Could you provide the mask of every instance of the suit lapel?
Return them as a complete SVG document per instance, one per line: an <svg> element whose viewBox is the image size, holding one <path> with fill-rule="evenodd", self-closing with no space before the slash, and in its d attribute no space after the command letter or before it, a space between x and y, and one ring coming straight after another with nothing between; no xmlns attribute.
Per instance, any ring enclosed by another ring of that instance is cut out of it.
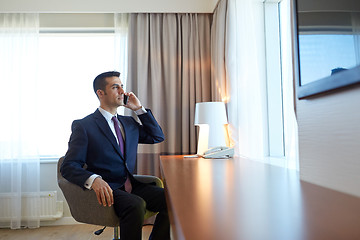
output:
<svg viewBox="0 0 360 240"><path fill-rule="evenodd" d="M100 130L111 143L114 147L123 160L124 160L124 156L121 153L120 148L113 133L110 128L106 120L102 115L99 110L96 110L94 114L96 124L97 124Z"/></svg>

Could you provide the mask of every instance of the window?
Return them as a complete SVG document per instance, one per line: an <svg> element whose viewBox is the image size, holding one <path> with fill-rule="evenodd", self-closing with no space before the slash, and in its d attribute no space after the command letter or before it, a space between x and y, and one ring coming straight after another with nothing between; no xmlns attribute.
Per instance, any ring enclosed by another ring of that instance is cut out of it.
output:
<svg viewBox="0 0 360 240"><path fill-rule="evenodd" d="M297 134L297 125L294 110L293 81L292 66L291 23L290 0L267 0L264 5L265 21L266 55L267 76L268 112L269 140L269 157L283 158L286 162L278 163L282 166L298 170Z"/></svg>
<svg viewBox="0 0 360 240"><path fill-rule="evenodd" d="M283 101L281 67L282 67L281 63L280 32L280 26L279 3L276 1L268 1L264 3L265 21L266 56L267 82L267 97L268 119L269 154L272 157L281 157L285 156L284 139Z"/></svg>
<svg viewBox="0 0 360 240"><path fill-rule="evenodd" d="M37 85L39 91L38 99L40 112L38 116L40 122L41 130L38 137L39 141L39 153L42 158L57 157L64 155L67 149L67 145L71 132L71 124L73 120L82 118L95 111L99 105L98 100L93 90L92 85L93 79L100 73L106 71L116 70L115 63L115 58L114 33L41 33L39 43L39 79Z"/></svg>

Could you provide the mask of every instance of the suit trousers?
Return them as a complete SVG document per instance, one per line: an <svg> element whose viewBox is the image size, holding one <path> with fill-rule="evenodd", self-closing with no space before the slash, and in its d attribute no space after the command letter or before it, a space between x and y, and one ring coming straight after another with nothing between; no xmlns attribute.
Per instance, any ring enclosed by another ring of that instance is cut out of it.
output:
<svg viewBox="0 0 360 240"><path fill-rule="evenodd" d="M142 240L142 228L144 220L144 216L146 209L158 213L149 239L154 240L166 240L170 239L170 226L165 197L164 189L153 185L139 182L130 176L132 185L132 193L125 192L124 187L114 190L113 191L115 211L120 220L120 238L123 240Z"/></svg>

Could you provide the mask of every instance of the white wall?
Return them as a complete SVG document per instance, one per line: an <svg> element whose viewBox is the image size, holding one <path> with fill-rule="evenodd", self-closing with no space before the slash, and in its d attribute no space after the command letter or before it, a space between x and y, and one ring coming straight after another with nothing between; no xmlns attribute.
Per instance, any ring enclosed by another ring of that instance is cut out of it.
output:
<svg viewBox="0 0 360 240"><path fill-rule="evenodd" d="M300 100L296 100L296 106L299 137L299 154L300 178L305 181L346 193L360 197L360 89L359 84L348 89L333 92L308 99ZM335 0L300 0L303 5L298 8L303 11L316 10L325 10L319 6L325 6L327 10L345 10L350 8L348 3L353 3L360 4L360 1L348 0L341 1Z"/></svg>
<svg viewBox="0 0 360 240"><path fill-rule="evenodd" d="M300 175L301 179L316 184L360 197L360 86L358 85L350 89L307 100L297 100L297 115L299 131L299 145Z"/></svg>
<svg viewBox="0 0 360 240"><path fill-rule="evenodd" d="M98 12L102 13L125 12L184 12L188 13L192 12L205 13L212 13L218 1L218 0L156 0L100 0L64 0L60 1L56 0L0 0L0 12L45 12L49 13L62 12Z"/></svg>

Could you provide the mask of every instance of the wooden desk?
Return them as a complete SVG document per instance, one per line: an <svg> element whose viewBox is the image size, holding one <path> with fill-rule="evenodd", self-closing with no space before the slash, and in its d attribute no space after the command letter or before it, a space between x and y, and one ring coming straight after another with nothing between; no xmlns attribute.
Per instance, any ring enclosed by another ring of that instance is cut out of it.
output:
<svg viewBox="0 0 360 240"><path fill-rule="evenodd" d="M296 171L286 169L240 158L221 160L217 159L185 158L181 156L160 156L161 173L164 178L171 224L174 238L180 240L209 240L213 239L226 240L330 240L360 240L360 198L348 195L301 181Z"/></svg>

